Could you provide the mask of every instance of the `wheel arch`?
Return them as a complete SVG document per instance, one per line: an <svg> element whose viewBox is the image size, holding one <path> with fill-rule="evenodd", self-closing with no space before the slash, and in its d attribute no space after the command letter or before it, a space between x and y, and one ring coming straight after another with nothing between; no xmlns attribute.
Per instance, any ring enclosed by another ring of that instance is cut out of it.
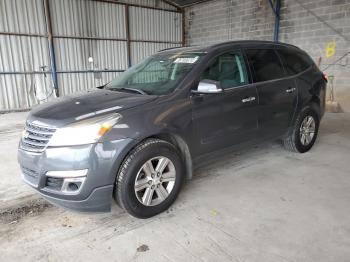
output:
<svg viewBox="0 0 350 262"><path fill-rule="evenodd" d="M181 155L181 157L185 165L186 175L186 179L190 180L193 176L193 166L191 154L188 146L184 139L180 136L175 134L169 133L161 133L157 134L151 135L143 139L142 141L150 138L154 138L163 140L168 142L172 144L180 151Z"/></svg>
<svg viewBox="0 0 350 262"><path fill-rule="evenodd" d="M321 118L322 114L321 109L321 102L319 97L315 95L313 95L310 99L308 103L303 107L309 107L315 110L319 117Z"/></svg>
<svg viewBox="0 0 350 262"><path fill-rule="evenodd" d="M184 139L180 136L172 133L166 133L162 132L164 133L160 133L149 135L144 137L133 141L123 152L120 159L114 163L114 169L119 170L122 164L128 156L133 149L136 148L139 144L148 139L153 139L151 138L163 140L170 143L176 147L179 151L181 155L180 155L182 160L185 165L186 179L190 180L193 176L193 167L192 156L188 146ZM114 183L116 183L117 176L113 176Z"/></svg>
<svg viewBox="0 0 350 262"><path fill-rule="evenodd" d="M316 112L319 117L319 119L320 121L323 114L322 113L320 102L321 103L320 99L317 95L313 95L303 100L303 101L298 107L292 120L284 137L289 135L296 122L299 115L305 110L309 108L310 108Z"/></svg>
<svg viewBox="0 0 350 262"><path fill-rule="evenodd" d="M300 105L296 116L298 115L306 109L309 108L313 109L319 116L320 117L322 116L321 107L321 102L320 98L316 95L312 95L307 98L303 100L303 101ZM296 117L294 118L293 124L295 123Z"/></svg>

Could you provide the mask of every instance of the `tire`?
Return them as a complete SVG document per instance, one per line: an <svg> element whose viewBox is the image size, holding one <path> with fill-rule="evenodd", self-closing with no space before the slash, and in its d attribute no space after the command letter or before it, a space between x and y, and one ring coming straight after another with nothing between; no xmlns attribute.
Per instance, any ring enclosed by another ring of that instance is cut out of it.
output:
<svg viewBox="0 0 350 262"><path fill-rule="evenodd" d="M175 200L181 188L184 178L184 166L179 153L176 147L170 143L159 139L147 139L135 147L127 156L120 167L117 176L114 197L120 207L124 209L130 214L138 218L148 218L156 215L168 209ZM155 170L161 170L161 163L168 163L162 173ZM171 178L175 180L170 182L170 177L166 178L166 174L171 174ZM169 180L167 183L162 180ZM148 180L148 184L143 182ZM153 172L149 171L153 168Z"/></svg>
<svg viewBox="0 0 350 262"><path fill-rule="evenodd" d="M296 120L292 128L287 136L283 141L284 146L288 151L303 153L309 151L315 143L318 133L320 121L319 115L317 113L312 107L308 107L301 111ZM302 125L303 127L303 122L308 120L311 117L314 121L314 133L311 140L307 141L302 138L303 133L301 130Z"/></svg>

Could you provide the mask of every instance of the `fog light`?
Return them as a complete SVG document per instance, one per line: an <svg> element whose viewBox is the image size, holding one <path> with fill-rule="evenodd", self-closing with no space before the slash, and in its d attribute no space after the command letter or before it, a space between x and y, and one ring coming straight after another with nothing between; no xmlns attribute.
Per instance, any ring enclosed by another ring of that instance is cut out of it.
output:
<svg viewBox="0 0 350 262"><path fill-rule="evenodd" d="M79 187L77 183L69 183L68 186L68 190L71 191L75 191L79 189Z"/></svg>
<svg viewBox="0 0 350 262"><path fill-rule="evenodd" d="M64 178L63 184L62 185L61 192L65 194L71 194L69 195L78 194L81 190L83 185L86 178L87 177L77 177L75 178Z"/></svg>
<svg viewBox="0 0 350 262"><path fill-rule="evenodd" d="M62 184L59 188L55 189L60 193L70 195L75 195L79 193L81 191L82 187L87 175L88 169L84 169L82 170L78 170L56 171L48 171L45 175L49 178L61 179L63 180Z"/></svg>

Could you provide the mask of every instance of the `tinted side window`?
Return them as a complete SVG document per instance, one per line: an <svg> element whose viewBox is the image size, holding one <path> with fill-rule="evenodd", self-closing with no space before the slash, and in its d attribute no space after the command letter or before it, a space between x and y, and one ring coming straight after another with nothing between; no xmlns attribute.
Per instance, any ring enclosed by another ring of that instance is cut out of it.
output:
<svg viewBox="0 0 350 262"><path fill-rule="evenodd" d="M202 73L200 78L201 80L205 79L217 81L221 83L222 88L227 88L239 86L243 85L248 84L247 72L243 57L239 52L230 52L222 55L218 56L210 66Z"/></svg>
<svg viewBox="0 0 350 262"><path fill-rule="evenodd" d="M282 66L279 58L273 49L250 49L246 51L249 62L254 72L256 82L260 82L265 81L282 78L284 77L284 70Z"/></svg>
<svg viewBox="0 0 350 262"><path fill-rule="evenodd" d="M292 75L297 74L305 70L310 67L313 63L313 62L309 57L308 55L302 52L293 50L283 49L279 49L281 50L277 50L281 57L285 66L288 75Z"/></svg>

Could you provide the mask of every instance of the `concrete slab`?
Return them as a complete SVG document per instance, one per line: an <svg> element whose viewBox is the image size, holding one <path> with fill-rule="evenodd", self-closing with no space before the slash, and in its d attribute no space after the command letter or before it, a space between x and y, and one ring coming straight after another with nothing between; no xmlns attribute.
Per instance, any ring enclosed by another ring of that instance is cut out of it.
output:
<svg viewBox="0 0 350 262"><path fill-rule="evenodd" d="M0 208L9 202L23 198L25 198L33 194L33 190L31 189L21 181L20 170L19 166L17 163L17 149L20 138L28 112L0 114L0 164L1 168L0 191Z"/></svg>
<svg viewBox="0 0 350 262"><path fill-rule="evenodd" d="M350 165L350 114L327 114L323 120L318 141L310 152L303 154L296 154L285 151L280 145L271 143L237 153L228 154L195 171L195 178L185 185L176 203L166 212L156 217L145 220L135 219L115 206L110 214L77 214L54 207L47 207L35 213L28 212L22 217L17 217L15 221L0 222L0 261L99 261L103 260L122 261L300 261L350 261Z"/></svg>

